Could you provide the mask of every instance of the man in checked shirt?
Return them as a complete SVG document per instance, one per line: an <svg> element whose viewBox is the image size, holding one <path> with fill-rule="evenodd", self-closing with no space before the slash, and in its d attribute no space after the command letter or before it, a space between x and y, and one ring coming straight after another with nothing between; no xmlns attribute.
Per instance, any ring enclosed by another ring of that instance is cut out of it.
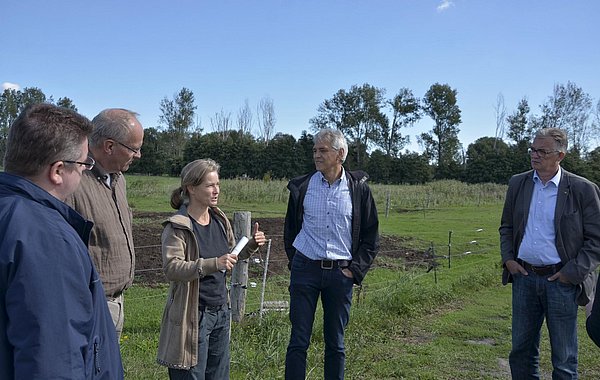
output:
<svg viewBox="0 0 600 380"><path fill-rule="evenodd" d="M343 379L345 363L344 330L349 319L353 285L361 283L379 250L378 223L377 209L367 182L367 174L361 171L347 171L342 167L348 152L348 146L344 135L337 129L323 129L314 136L313 157L317 171L292 179L287 186L290 192L284 230L284 242L291 272L290 285L290 308L291 338L287 349L285 379L305 379L307 350L309 346L317 303L320 295L323 308L325 353L324 358L324 379Z"/></svg>

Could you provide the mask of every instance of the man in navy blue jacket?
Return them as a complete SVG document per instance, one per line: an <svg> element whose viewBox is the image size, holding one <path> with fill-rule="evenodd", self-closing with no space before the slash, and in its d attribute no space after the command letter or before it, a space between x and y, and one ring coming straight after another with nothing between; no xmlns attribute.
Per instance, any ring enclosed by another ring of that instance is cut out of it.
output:
<svg viewBox="0 0 600 380"><path fill-rule="evenodd" d="M15 121L9 131L4 162L5 172L0 174L0 379L123 379L123 369L117 339L105 298L103 287L86 248L87 239L92 225L63 202L78 186L83 172L92 168L95 162L88 157L87 138L92 129L89 120L73 111L48 104L38 104L26 108Z"/></svg>

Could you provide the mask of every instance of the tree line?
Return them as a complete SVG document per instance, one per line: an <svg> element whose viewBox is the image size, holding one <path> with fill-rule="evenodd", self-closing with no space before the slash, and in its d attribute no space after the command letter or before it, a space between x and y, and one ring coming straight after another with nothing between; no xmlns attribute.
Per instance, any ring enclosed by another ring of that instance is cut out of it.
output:
<svg viewBox="0 0 600 380"><path fill-rule="evenodd" d="M511 175L530 168L527 149L534 134L539 128L558 127L565 129L569 136L570 150L562 165L567 169L600 183L600 148L591 149L600 130L600 100L595 103L590 95L574 83L555 84L553 92L540 107L540 115L532 113L527 97L523 97L509 114L500 93L495 106L496 116L496 136L481 137L465 149L458 138L461 114L457 99L458 91L447 84L434 83L421 98L407 88L403 88L390 98L386 98L386 90L369 84L355 85L348 89L341 89L318 106L315 116L309 120L309 128L312 133L326 127L341 129L349 140L349 153L345 166L349 169L365 169L373 181L381 183L423 183L436 179L453 179L474 183L485 182L506 183ZM222 110L210 117L211 131L205 133L196 116L195 96L191 90L183 88L171 98L165 96L160 103L160 114L157 127L146 127L141 159L134 162L129 171L133 173L177 176L187 162L203 157L211 157L221 164L221 177L226 178L245 177L261 179L290 178L313 169L312 155L313 135L305 130L298 139L289 134L277 133L274 103L268 96L261 99L253 111L247 99L235 114ZM5 89L0 98L0 153L3 157L8 128L21 110L29 103L48 102L78 110L71 99L63 96L55 102L52 96L48 97L39 88L26 88L22 90ZM426 116L432 121L432 129L415 137L423 152L412 152L405 149L410 143L409 129Z"/></svg>

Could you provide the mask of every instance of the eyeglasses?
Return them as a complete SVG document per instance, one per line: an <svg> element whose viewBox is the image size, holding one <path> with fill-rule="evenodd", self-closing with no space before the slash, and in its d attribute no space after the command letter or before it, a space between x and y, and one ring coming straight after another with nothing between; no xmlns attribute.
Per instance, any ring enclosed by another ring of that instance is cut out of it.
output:
<svg viewBox="0 0 600 380"><path fill-rule="evenodd" d="M531 147L528 148L528 153L529 155L533 155L534 153L538 154L539 157L544 158L550 154L560 152L559 150L550 150L550 151L543 149L538 149Z"/></svg>
<svg viewBox="0 0 600 380"><path fill-rule="evenodd" d="M67 163L74 164L78 164L84 166L85 170L90 170L94 167L95 163L95 160L91 157L88 156L85 162L76 161L66 160L62 160L62 162Z"/></svg>
<svg viewBox="0 0 600 380"><path fill-rule="evenodd" d="M111 139L120 145L124 147L135 154L139 154L141 149L142 148L135 149L117 140L113 139Z"/></svg>

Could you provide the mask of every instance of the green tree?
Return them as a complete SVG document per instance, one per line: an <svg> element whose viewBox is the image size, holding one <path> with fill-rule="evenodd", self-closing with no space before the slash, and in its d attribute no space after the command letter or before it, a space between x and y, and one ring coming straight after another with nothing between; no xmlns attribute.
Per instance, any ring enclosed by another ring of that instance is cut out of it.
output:
<svg viewBox="0 0 600 380"><path fill-rule="evenodd" d="M280 179L287 178L291 178L300 174L302 170L302 162L301 155L303 154L294 136L287 134L277 133L269 143L268 145L264 147L262 165L263 173L269 173L271 177Z"/></svg>
<svg viewBox="0 0 600 380"><path fill-rule="evenodd" d="M393 159L392 164L390 182L397 184L420 184L428 182L433 179L433 169L429 162L428 155L414 152L409 153L401 154L400 157Z"/></svg>
<svg viewBox="0 0 600 380"><path fill-rule="evenodd" d="M67 97L60 97L56 103L57 106L67 108L77 112L78 110L71 99Z"/></svg>
<svg viewBox="0 0 600 380"><path fill-rule="evenodd" d="M597 147L588 154L586 162L589 168L589 175L587 178L595 183L600 186L600 147Z"/></svg>
<svg viewBox="0 0 600 380"><path fill-rule="evenodd" d="M300 137L297 142L298 158L299 162L298 168L298 172L294 174L290 174L289 178L306 173L312 172L315 168L313 157L314 136L310 134L303 130Z"/></svg>
<svg viewBox="0 0 600 380"><path fill-rule="evenodd" d="M377 183L391 183L392 179L391 180L392 175L391 174L392 170L393 162L395 158L378 149L371 153L368 166L367 165L366 170L370 177L370 181Z"/></svg>
<svg viewBox="0 0 600 380"><path fill-rule="evenodd" d="M598 127L590 121L592 114L592 100L589 94L585 93L582 88L569 81L566 85L555 84L553 93L542 106L542 115L540 119L541 126L545 128L552 127L560 128L566 131L572 147L583 153L588 151L591 138L597 135L598 131Z"/></svg>
<svg viewBox="0 0 600 380"><path fill-rule="evenodd" d="M582 154L577 147L571 147L561 162L561 166L567 170L578 175L588 178L588 179L593 177L592 169L588 162L584 159Z"/></svg>
<svg viewBox="0 0 600 380"><path fill-rule="evenodd" d="M436 83L430 87L423 99L423 110L434 122L433 129L428 133L421 133L420 138L421 144L424 145L426 153L437 165L436 178L455 178L456 173L459 168L460 150L460 143L458 137L459 130L458 126L461 122L461 112L457 104L457 91L451 88L449 85Z"/></svg>
<svg viewBox="0 0 600 380"><path fill-rule="evenodd" d="M220 174L222 178L232 178L244 176L255 178L259 177L260 168L257 164L260 160L260 149L253 136L249 134L245 134L236 130L229 132L225 140L220 132L212 132L204 135L192 137L185 149L184 154L184 161L187 162L197 159L204 158L211 158L218 162L221 166Z"/></svg>
<svg viewBox="0 0 600 380"><path fill-rule="evenodd" d="M155 128L146 128L144 131L144 143L141 149L142 157L138 160L134 160L128 172L135 173L153 175L171 174L178 175L176 172L177 168L171 170L170 163L166 154L167 151L163 137L165 133L160 131Z"/></svg>
<svg viewBox="0 0 600 380"><path fill-rule="evenodd" d="M523 97L519 102L515 111L507 117L508 129L507 136L518 145L522 144L524 141L527 145L531 141L533 133L532 127L528 122L530 109L527 98Z"/></svg>
<svg viewBox="0 0 600 380"><path fill-rule="evenodd" d="M386 123L382 124L378 144L388 156L397 157L401 151L410 141L409 135L403 136L401 132L402 128L410 127L421 118L420 99L414 96L411 90L403 87L394 98L387 101L392 110L392 118L391 123Z"/></svg>
<svg viewBox="0 0 600 380"><path fill-rule="evenodd" d="M42 103L47 101L46 95L38 88L34 87L24 88L23 91L12 89L5 89L0 97L0 157L3 157L6 149L6 140L10 126L22 110L30 104Z"/></svg>
<svg viewBox="0 0 600 380"><path fill-rule="evenodd" d="M40 88L34 87L27 87L29 88L24 88L21 94L20 99L20 108L19 112L27 106L32 104L43 103L49 101L51 104L53 101L52 97L48 98L46 96Z"/></svg>
<svg viewBox="0 0 600 380"><path fill-rule="evenodd" d="M161 114L159 117L159 124L162 125L166 133L165 137L167 142L168 148L174 161L182 159L185 145L189 138L189 135L194 124L194 117L196 108L194 95L192 91L184 87L176 94L172 100L165 97L161 100L160 107Z"/></svg>
<svg viewBox="0 0 600 380"><path fill-rule="evenodd" d="M8 136L8 131L12 123L18 115L20 110L20 98L21 94L20 91L13 89L5 89L0 97L0 157L3 157L6 149L6 140Z"/></svg>
<svg viewBox="0 0 600 380"><path fill-rule="evenodd" d="M349 142L356 150L353 154L357 166L361 167L366 156L367 150L381 140L382 126L387 124L387 119L382 110L385 101L384 96L385 90L366 84L361 86L353 85L349 91L341 89L330 99L324 101L318 108L318 114L309 121L315 131L328 127L338 129L344 133Z"/></svg>
<svg viewBox="0 0 600 380"><path fill-rule="evenodd" d="M507 183L513 173L511 170L511 152L509 146L499 138L483 137L470 144L467 150L467 157L466 166L464 174L464 181L471 183L483 183L487 182L498 183Z"/></svg>

